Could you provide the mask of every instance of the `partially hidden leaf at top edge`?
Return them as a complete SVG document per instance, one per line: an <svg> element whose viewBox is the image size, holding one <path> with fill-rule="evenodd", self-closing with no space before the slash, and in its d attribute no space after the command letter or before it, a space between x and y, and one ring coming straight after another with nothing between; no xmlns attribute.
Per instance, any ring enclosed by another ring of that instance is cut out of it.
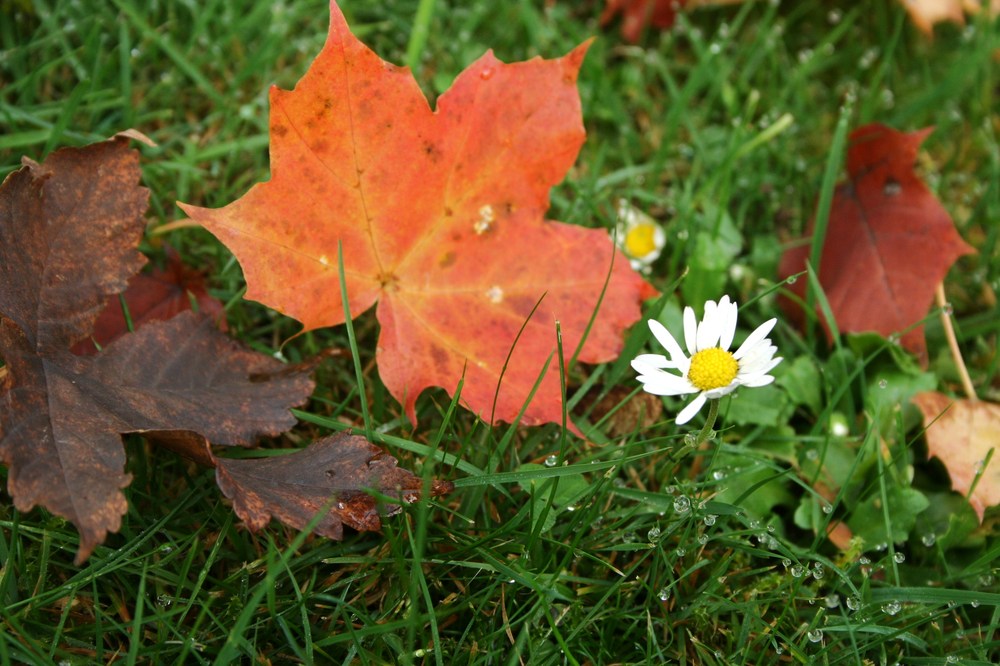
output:
<svg viewBox="0 0 1000 666"><path fill-rule="evenodd" d="M929 313L935 290L958 257L975 251L959 236L951 217L914 171L918 148L931 129L906 134L880 124L869 124L852 132L847 159L848 182L836 188L819 266L819 279L838 327L842 332L876 332L884 336L901 333L900 343L926 364L926 346L922 325L916 325ZM789 250L782 258L780 272L784 277L804 270L809 253L808 245ZM789 288L804 299L807 280L799 280ZM803 315L797 306L788 305L793 319Z"/></svg>
<svg viewBox="0 0 1000 666"><path fill-rule="evenodd" d="M439 386L453 393L464 376L461 400L482 418L514 422L546 366L544 377L521 422L528 424L561 421L562 411L556 345L556 321L560 323L567 360L576 349L600 300L600 307L578 359L585 362L606 362L620 353L623 329L638 320L641 300L655 293L613 247L607 232L545 220L549 190L564 178L585 138L576 81L586 44L559 59L504 64L488 52L464 71L432 110L409 71L385 62L352 35L334 2L327 43L293 91L270 90L271 177L225 208L212 210L181 204L187 214L218 237L240 259L248 284L247 296L300 320L307 330L344 322L338 271L338 245L342 246L350 311L354 317L376 303L381 330L376 355L381 378L415 423L415 399L426 387Z"/></svg>

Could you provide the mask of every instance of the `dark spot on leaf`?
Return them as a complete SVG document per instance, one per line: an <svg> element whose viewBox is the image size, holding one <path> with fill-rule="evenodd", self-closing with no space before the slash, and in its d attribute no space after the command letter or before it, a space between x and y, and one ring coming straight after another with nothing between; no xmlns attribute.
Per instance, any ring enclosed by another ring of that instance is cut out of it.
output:
<svg viewBox="0 0 1000 666"><path fill-rule="evenodd" d="M447 251L441 258L438 263L440 268L446 268L454 264L456 258L456 254L452 251Z"/></svg>

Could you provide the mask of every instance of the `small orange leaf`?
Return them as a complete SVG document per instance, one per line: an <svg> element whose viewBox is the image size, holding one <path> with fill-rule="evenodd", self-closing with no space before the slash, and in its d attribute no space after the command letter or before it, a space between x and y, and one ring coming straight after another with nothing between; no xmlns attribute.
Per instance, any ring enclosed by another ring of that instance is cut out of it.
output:
<svg viewBox="0 0 1000 666"><path fill-rule="evenodd" d="M923 414L928 446L928 455L938 457L948 470L954 490L968 497L981 522L988 507L1000 504L1000 457L994 449L1000 448L1000 404L951 398L936 392L922 392L913 397L913 401ZM970 496L969 491L978 476L978 481Z"/></svg>

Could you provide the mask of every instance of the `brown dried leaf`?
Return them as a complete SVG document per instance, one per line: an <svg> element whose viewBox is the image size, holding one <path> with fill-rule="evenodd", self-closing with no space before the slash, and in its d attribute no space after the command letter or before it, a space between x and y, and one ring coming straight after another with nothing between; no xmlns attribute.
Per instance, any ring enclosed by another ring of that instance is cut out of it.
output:
<svg viewBox="0 0 1000 666"><path fill-rule="evenodd" d="M248 445L258 435L279 433L296 422L288 408L306 401L313 385L304 372L256 382L254 376L278 373L284 366L276 360L239 348L207 319L188 312L162 323L154 323L109 345L101 354L89 358L72 355L69 347L88 336L108 297L123 290L128 279L146 260L135 248L143 232L147 191L139 186L138 154L128 148L128 138L118 137L104 143L56 151L41 165L28 160L0 186L0 352L9 370L0 395L0 459L9 467L8 490L20 511L40 505L76 524L82 538L76 562L82 562L110 531L116 531L127 506L121 489L128 485L121 433L192 430L221 443Z"/></svg>
<svg viewBox="0 0 1000 666"><path fill-rule="evenodd" d="M204 438L177 432L166 445L201 464L215 466L218 483L224 494L233 501L233 509L252 531L263 529L272 517L297 529L304 529L319 512L327 511L315 526L314 533L336 540L343 538L343 524L363 532L381 529L381 515L394 515L402 511L399 504L381 504L369 491L396 498L402 503L411 503L419 499L423 480L406 470L398 468L396 459L362 437L343 433L319 440L302 450L283 456L248 459L228 459L215 457ZM434 480L431 484L430 495L436 497L452 491L451 482Z"/></svg>

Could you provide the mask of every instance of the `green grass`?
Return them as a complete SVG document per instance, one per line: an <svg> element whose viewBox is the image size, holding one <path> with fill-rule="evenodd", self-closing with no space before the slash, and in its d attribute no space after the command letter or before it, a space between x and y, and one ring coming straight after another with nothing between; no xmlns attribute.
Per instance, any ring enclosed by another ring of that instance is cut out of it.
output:
<svg viewBox="0 0 1000 666"><path fill-rule="evenodd" d="M928 320L929 369L916 369L881 340L860 337L831 352L816 333L804 337L783 323L773 336L785 358L776 384L723 404L719 433L695 470L694 457L671 419L682 403L671 399L657 424L614 435L584 395L636 389L628 361L649 339L642 325L630 333L622 361L571 372L568 404L590 443L562 433L558 427L488 429L438 391L418 401L419 428L412 430L378 379L373 357L378 326L369 312L355 320L356 345L376 439L411 470L456 481L455 493L386 521L384 534L350 534L340 543L298 534L275 524L258 536L241 529L211 476L137 440L129 440L130 508L121 528L80 568L71 565L78 538L72 526L38 509L24 515L0 500L0 663L600 664L607 663L762 664L987 664L1000 659L997 513L979 527L938 461L927 461L919 421L907 398L917 389L954 387L955 375L936 317ZM908 131L935 124L918 166L978 255L962 259L945 284L957 318L960 344L982 399L998 398L1000 159L996 25L940 26L933 42L914 31L898 2L759 2L683 15L672 33L652 32L635 47L595 24L602 3L518 1L504 3L401 0L379 3L343 0L354 32L391 62L408 63L431 98L488 47L505 61L560 55L597 33L579 79L589 139L567 181L553 192L551 218L609 228L621 197L666 223L670 243L650 279L667 294L646 314L676 323L682 306L730 293L747 328L776 314L776 265L782 249L799 236L843 165L835 134L874 120ZM322 0L271 3L6 0L0 6L0 174L17 169L21 154L39 160L56 147L89 143L134 126L159 144L143 150L144 183L151 189L150 226L181 218L174 201L223 206L267 176L267 88L293 86L324 41L328 12ZM207 232L187 229L144 241L154 259L166 241L209 275L213 293L227 304L232 335L261 350L297 360L327 347L351 347L344 326L291 339L297 324L241 297L245 286L237 263ZM273 445L297 446L330 431L365 425L353 362L337 358L320 368L315 399L298 414L302 425ZM843 520L866 539L841 552L822 536L832 520ZM831 424L847 424L848 435L834 436ZM835 492L820 498L817 480Z"/></svg>

